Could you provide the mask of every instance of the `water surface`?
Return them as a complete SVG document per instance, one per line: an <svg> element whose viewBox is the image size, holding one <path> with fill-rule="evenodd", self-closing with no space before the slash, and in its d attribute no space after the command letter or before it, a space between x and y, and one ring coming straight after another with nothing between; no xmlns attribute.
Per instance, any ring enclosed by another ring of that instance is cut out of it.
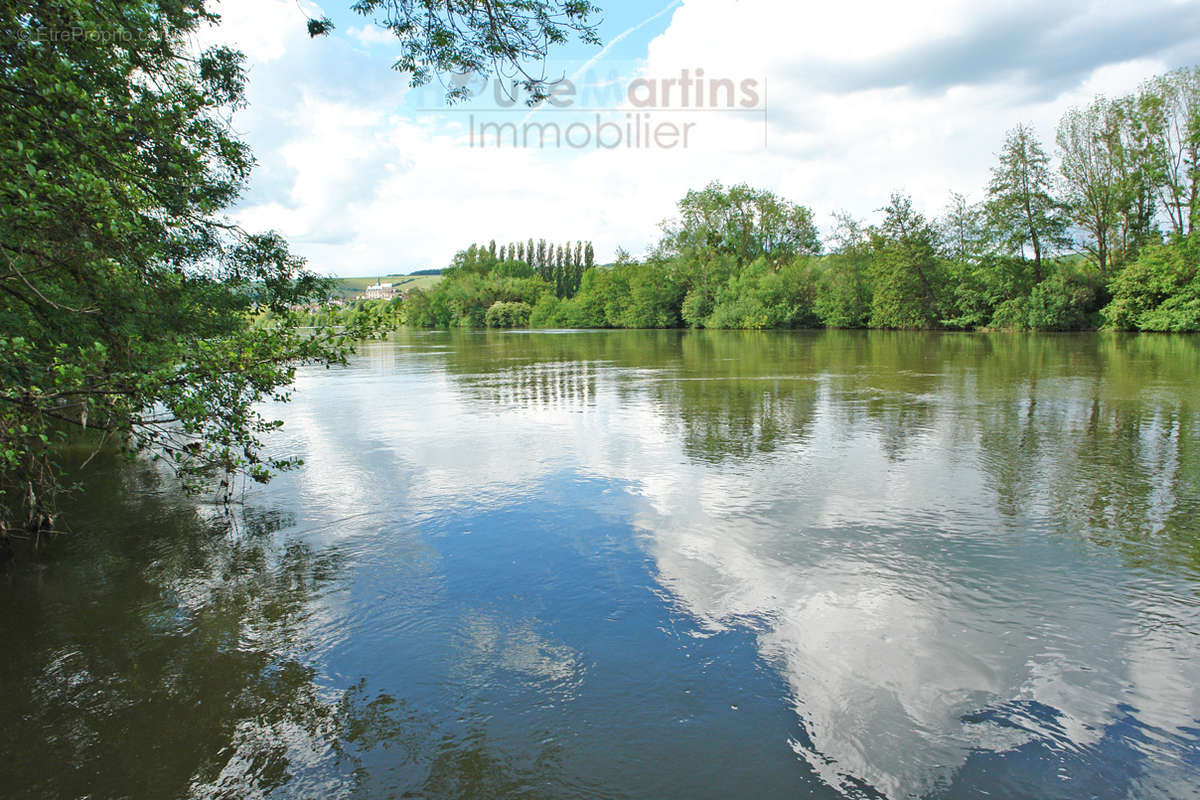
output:
<svg viewBox="0 0 1200 800"><path fill-rule="evenodd" d="M303 369L272 451L305 458L305 467L247 492L232 519L183 497L147 469L91 464L88 489L68 510L74 535L34 562L24 557L0 575L0 682L0 795L7 797L552 797L556 798L841 797L1200 797L1200 341L1189 337L808 332L613 332L409 334L366 346L348 370Z"/></svg>

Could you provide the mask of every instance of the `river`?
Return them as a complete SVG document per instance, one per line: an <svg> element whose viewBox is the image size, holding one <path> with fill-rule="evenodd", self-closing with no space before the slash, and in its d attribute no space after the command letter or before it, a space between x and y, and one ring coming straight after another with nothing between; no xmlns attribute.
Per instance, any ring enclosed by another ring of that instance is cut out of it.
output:
<svg viewBox="0 0 1200 800"><path fill-rule="evenodd" d="M939 798L1198 798L1200 790L1200 338L1179 336L615 331L407 333L364 345L348 369L301 369L293 402L267 409L286 423L267 443L273 454L302 456L304 466L242 492L231 516L206 500L185 498L150 465L99 460L85 469L87 489L66 504L70 535L0 571L1 796L12 798L118 797Z"/></svg>

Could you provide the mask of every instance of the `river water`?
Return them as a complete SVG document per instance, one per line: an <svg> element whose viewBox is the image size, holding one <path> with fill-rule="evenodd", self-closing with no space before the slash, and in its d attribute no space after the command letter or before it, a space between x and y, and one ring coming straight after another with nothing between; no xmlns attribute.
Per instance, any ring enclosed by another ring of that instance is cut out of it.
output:
<svg viewBox="0 0 1200 800"><path fill-rule="evenodd" d="M610 331L606 332L408 333L364 346L349 369L301 369L293 402L268 409L286 423L268 442L272 453L304 457L304 467L246 491L231 515L180 494L148 466L93 462L66 516L73 532L34 559L24 554L1 572L0 797L916 798L1198 798L1200 790L1200 338L1162 336Z"/></svg>

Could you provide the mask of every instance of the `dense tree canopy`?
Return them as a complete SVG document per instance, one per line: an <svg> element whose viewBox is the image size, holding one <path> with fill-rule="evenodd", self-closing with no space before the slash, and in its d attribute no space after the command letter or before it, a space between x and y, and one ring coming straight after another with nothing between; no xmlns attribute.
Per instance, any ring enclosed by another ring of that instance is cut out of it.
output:
<svg viewBox="0 0 1200 800"><path fill-rule="evenodd" d="M253 307L283 309L324 295L325 286L292 256L277 235L242 232L219 214L241 192L253 162L249 150L228 131L227 115L241 103L244 79L238 54L220 47L195 54L188 37L214 19L202 2L147 0L114 6L74 0L0 5L0 319L4 320L0 343L0 497L4 527L49 528L59 479L54 446L73 428L164 457L191 486L215 469L223 474L243 467L259 480L288 462L259 456L259 435L275 426L253 411L256 400L283 391L298 360L339 361L346 353L342 338L328 331L309 337L285 321L269 330L253 330L245 323Z"/></svg>
<svg viewBox="0 0 1200 800"><path fill-rule="evenodd" d="M680 201L678 217L664 224L664 238L660 249L668 255L688 251L721 253L731 256L740 264L747 264L761 256L774 264L801 254L814 254L820 251L819 235L810 209L780 198L771 192L740 184L727 188L715 181L700 191L691 191Z"/></svg>

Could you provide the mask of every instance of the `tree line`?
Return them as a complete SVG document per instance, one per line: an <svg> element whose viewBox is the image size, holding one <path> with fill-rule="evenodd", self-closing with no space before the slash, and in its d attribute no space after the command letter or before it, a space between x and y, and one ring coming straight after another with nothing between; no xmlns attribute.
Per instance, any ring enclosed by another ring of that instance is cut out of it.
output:
<svg viewBox="0 0 1200 800"><path fill-rule="evenodd" d="M1200 331L1200 291L1195 224L1200 212L1200 68L1186 68L1150 79L1132 94L1068 110L1058 126L1054 159L1031 127L1021 124L1008 131L980 203L953 192L946 207L934 217L920 211L907 194L894 193L880 210L882 218L872 225L840 211L823 243L811 209L747 185L714 184L688 193L679 204L677 217L663 224L661 241L639 262L622 252L613 266L597 267L589 245L546 246L543 241L470 248L457 254L441 285L393 307L394 320L420 327L484 326L613 327L991 329L1072 330L1103 328L1157 331Z"/></svg>
<svg viewBox="0 0 1200 800"><path fill-rule="evenodd" d="M493 271L511 277L527 277L535 275L552 286L557 297L570 297L578 291L583 272L595 266L594 251L592 242L570 241L556 244L540 238L536 243L531 238L526 241L499 245L493 239L485 247L474 244L456 254L450 268L458 271L486 275Z"/></svg>

